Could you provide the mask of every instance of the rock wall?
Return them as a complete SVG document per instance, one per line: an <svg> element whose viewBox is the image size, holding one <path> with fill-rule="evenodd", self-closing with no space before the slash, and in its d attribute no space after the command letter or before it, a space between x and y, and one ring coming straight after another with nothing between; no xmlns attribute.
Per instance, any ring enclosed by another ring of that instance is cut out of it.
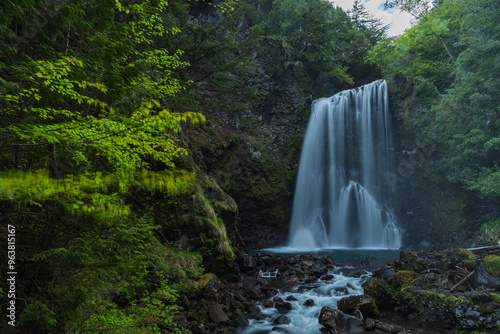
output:
<svg viewBox="0 0 500 334"><path fill-rule="evenodd" d="M411 128L411 123L417 123L419 118L429 111L424 106L418 103L418 97L415 92L403 98L400 89L392 86L391 93L391 111L393 115L393 123L396 167L395 173L388 178L396 211L399 226L403 229L403 245L408 248L425 249L440 249L453 247L457 245L473 247L486 241L481 232L481 224L486 221L493 220L500 214L497 203L490 199L481 198L476 194L466 189L453 172L442 167L440 152L443 148L436 143L428 140L422 141L417 140L419 128Z"/></svg>

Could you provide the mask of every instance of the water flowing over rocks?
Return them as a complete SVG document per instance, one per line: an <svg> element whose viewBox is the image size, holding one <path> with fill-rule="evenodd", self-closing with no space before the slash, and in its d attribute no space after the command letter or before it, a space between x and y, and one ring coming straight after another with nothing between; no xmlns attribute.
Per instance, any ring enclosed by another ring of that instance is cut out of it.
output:
<svg viewBox="0 0 500 334"><path fill-rule="evenodd" d="M243 334L278 333L325 333L329 334L356 333L441 334L463 333L500 334L500 285L481 284L487 282L495 282L499 279L490 274L483 260L488 251L472 251L465 249L453 249L435 253L416 253L412 251L402 251L398 260L383 265L378 269L366 264L375 260L370 256L357 267L337 265L332 257L327 255L309 254L286 256L262 253L255 253L245 262L240 263L240 282L230 283L211 274L206 275L189 298L184 301L186 312L182 315L187 328L196 334L226 333ZM480 274L474 275L477 270Z"/></svg>

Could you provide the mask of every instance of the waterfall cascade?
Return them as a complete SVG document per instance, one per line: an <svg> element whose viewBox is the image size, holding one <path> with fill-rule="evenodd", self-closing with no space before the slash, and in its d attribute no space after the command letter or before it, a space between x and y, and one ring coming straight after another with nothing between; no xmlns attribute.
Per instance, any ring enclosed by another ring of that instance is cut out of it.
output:
<svg viewBox="0 0 500 334"><path fill-rule="evenodd" d="M303 145L295 194L289 241L289 247L301 249L328 248L400 248L400 234L386 201L389 193L385 175L393 169L391 123L388 105L387 83L382 79L361 87L341 92L329 98L323 98L314 101Z"/></svg>

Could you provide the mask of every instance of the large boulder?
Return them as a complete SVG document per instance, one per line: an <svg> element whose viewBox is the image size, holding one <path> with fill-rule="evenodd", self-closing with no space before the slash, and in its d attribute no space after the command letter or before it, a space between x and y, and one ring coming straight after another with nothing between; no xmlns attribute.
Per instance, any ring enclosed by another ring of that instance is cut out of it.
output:
<svg viewBox="0 0 500 334"><path fill-rule="evenodd" d="M363 321L360 319L350 315L348 315L337 309L333 309L325 305L321 310L318 321L322 325L326 327L328 334L335 334L357 332L363 332L364 328Z"/></svg>
<svg viewBox="0 0 500 334"><path fill-rule="evenodd" d="M374 318L380 316L380 313L372 297L368 295L359 295L355 296L351 296L345 297L338 301L338 309L347 314L353 314L357 308L362 313L364 317Z"/></svg>
<svg viewBox="0 0 500 334"><path fill-rule="evenodd" d="M229 317L227 315L223 310L221 305L217 303L217 304L210 305L208 309L208 313L211 321L217 324L225 323L229 321Z"/></svg>

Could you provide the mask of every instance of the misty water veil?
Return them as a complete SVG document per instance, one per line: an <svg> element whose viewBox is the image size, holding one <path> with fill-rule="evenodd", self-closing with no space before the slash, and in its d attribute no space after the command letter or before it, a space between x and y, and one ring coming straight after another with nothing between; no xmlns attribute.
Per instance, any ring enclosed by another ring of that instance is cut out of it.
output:
<svg viewBox="0 0 500 334"><path fill-rule="evenodd" d="M386 176L393 168L391 121L389 111L387 83L382 79L359 88L343 91L331 97L315 100L312 108L301 155L293 209L289 241L289 247L299 249L334 248L383 248L398 249L401 244L401 237L389 203L390 191Z"/></svg>

